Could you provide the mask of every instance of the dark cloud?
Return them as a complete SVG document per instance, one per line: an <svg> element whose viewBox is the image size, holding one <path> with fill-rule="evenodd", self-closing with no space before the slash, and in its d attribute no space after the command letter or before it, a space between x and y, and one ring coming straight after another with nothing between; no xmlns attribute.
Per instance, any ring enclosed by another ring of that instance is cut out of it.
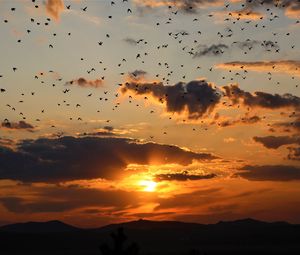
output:
<svg viewBox="0 0 300 255"><path fill-rule="evenodd" d="M219 103L221 96L216 88L215 88L210 84L205 81L200 81L196 80L190 82L186 84L181 82L176 84L172 86L166 85L166 86L161 83L149 83L127 82L124 87L121 88L123 93L129 92L133 92L137 95L150 95L157 101L162 103L166 102L166 111L170 113L176 113L181 114L186 112L189 119L198 119L214 110L215 106Z"/></svg>
<svg viewBox="0 0 300 255"><path fill-rule="evenodd" d="M5 121L3 122L2 122L1 126L2 128L13 129L19 130L24 129L29 131L33 131L34 127L34 126L24 121L14 122Z"/></svg>
<svg viewBox="0 0 300 255"><path fill-rule="evenodd" d="M132 38L125 38L124 41L129 44L132 45L137 45L138 43L138 41Z"/></svg>
<svg viewBox="0 0 300 255"><path fill-rule="evenodd" d="M111 126L105 126L101 129L97 129L99 130L92 132L87 132L81 133L77 136L117 136L120 134L114 133L114 128Z"/></svg>
<svg viewBox="0 0 300 255"><path fill-rule="evenodd" d="M103 80L101 79L90 80L86 80L85 78L80 77L80 78L67 82L66 85L75 85L75 84L81 87L90 87L95 88L102 87L103 85Z"/></svg>
<svg viewBox="0 0 300 255"><path fill-rule="evenodd" d="M247 165L243 167L242 167L238 173L236 175L252 181L285 181L300 180L300 168L295 166L283 165L260 165L262 166L254 165Z"/></svg>
<svg viewBox="0 0 300 255"><path fill-rule="evenodd" d="M255 116L248 116L242 117L239 119L228 120L224 120L219 122L218 123L219 126L224 127L232 126L240 124L247 124L245 125L253 124L257 123L261 121L261 118L259 116L253 115Z"/></svg>
<svg viewBox="0 0 300 255"><path fill-rule="evenodd" d="M88 207L113 207L117 209L123 208L130 205L137 205L137 195L136 193L119 190L103 190L90 188L74 187L71 188L67 187L61 187L57 186L55 187L48 187L34 188L35 193L38 196L30 199L18 197L0 197L0 202L8 211L16 213L32 213L61 212Z"/></svg>
<svg viewBox="0 0 300 255"><path fill-rule="evenodd" d="M108 131L113 131L114 129L114 127L110 126L105 126L102 128Z"/></svg>
<svg viewBox="0 0 300 255"><path fill-rule="evenodd" d="M195 174L190 174L186 171L185 171L181 173L177 173L161 174L155 175L155 179L158 181L165 181L163 180L172 181L181 181L196 180L211 179L216 177L218 175L214 174L203 174L199 175Z"/></svg>
<svg viewBox="0 0 300 255"><path fill-rule="evenodd" d="M243 50L252 48L253 47L261 43L260 41L247 39L248 40L242 41L236 41L232 43L232 45L236 45L238 47Z"/></svg>
<svg viewBox="0 0 300 255"><path fill-rule="evenodd" d="M300 108L300 98L296 96L289 94L285 94L281 95L277 94L271 94L263 92L257 92L259 91L253 93L247 92L241 89L236 85L232 85L228 86L224 86L223 88L227 97L229 98L234 105L241 104L247 107L258 107L270 109L289 108L287 107L298 109Z"/></svg>
<svg viewBox="0 0 300 255"><path fill-rule="evenodd" d="M236 41L232 43L232 46L236 46L242 50L250 50L255 47L259 45L265 50L268 51L275 50L279 49L279 47L278 43L270 40L265 40L263 41L253 40L248 39L244 41Z"/></svg>
<svg viewBox="0 0 300 255"><path fill-rule="evenodd" d="M212 56L216 56L224 53L224 49L225 50L229 48L227 45L223 44L214 44L210 46L202 45L199 46L199 50L196 52L195 52L193 56L194 58L208 55Z"/></svg>
<svg viewBox="0 0 300 255"><path fill-rule="evenodd" d="M169 113L175 113L185 115L190 119L199 119L202 117L207 117L217 106L221 104L221 97L229 99L230 106L235 105L254 108L264 108L272 110L276 110L282 108L291 108L296 110L300 109L300 98L291 94L286 94L280 95L257 91L252 93L240 89L238 85L229 85L225 86L220 89L203 80L197 80L186 83L180 82L174 85L165 85L161 82L140 82L131 80L131 81L125 83L121 89L122 94L123 93L131 92L138 96L143 94L145 99L150 99L146 96L151 96L155 101L165 105L165 111ZM261 121L260 117L255 115L251 116L247 115L239 119L218 121L218 125L223 127L238 124L253 124ZM293 124L297 127L297 121ZM222 104L226 107L229 104Z"/></svg>
<svg viewBox="0 0 300 255"><path fill-rule="evenodd" d="M133 79L134 80L138 80L144 77L147 73L146 71L142 70L136 70L134 71L129 73L129 78Z"/></svg>
<svg viewBox="0 0 300 255"><path fill-rule="evenodd" d="M142 0L135 0L135 4L136 4L138 8L153 8L166 7L170 6L175 7L187 13L196 13L198 8L203 8L209 6L220 5L224 4L224 2L220 0L171 0L173 1L165 0L146 0L148 1Z"/></svg>
<svg viewBox="0 0 300 255"><path fill-rule="evenodd" d="M254 141L260 143L267 148L272 149L276 149L280 147L285 145L296 144L300 144L300 137L296 136L267 136L265 137L253 137Z"/></svg>
<svg viewBox="0 0 300 255"><path fill-rule="evenodd" d="M18 180L24 182L46 182L53 183L74 180L99 178L112 179L121 177L127 165L131 163L138 164L158 164L177 163L181 165L188 165L194 160L211 160L217 157L207 153L195 153L190 151L186 151L178 147L153 143L140 143L139 141L125 138L101 137L60 137L62 138L49 139L45 138L34 140L25 140L20 142L17 146L16 150L4 147L0 147L0 179L7 179Z"/></svg>
<svg viewBox="0 0 300 255"><path fill-rule="evenodd" d="M103 131L87 132L81 133L77 136L118 136L118 134L104 130Z"/></svg>
<svg viewBox="0 0 300 255"><path fill-rule="evenodd" d="M195 12L195 9L203 7L203 6L219 4L222 1L218 0L174 0L175 5L178 6L183 10L187 12Z"/></svg>
<svg viewBox="0 0 300 255"><path fill-rule="evenodd" d="M265 50L270 50L275 49L275 50L280 48L277 42L275 42L268 40L266 40L262 42L261 45Z"/></svg>

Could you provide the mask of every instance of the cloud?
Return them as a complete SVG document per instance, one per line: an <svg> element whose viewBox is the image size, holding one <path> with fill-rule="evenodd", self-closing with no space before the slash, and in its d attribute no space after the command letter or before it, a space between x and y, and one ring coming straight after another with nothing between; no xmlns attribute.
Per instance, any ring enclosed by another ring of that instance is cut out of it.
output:
<svg viewBox="0 0 300 255"><path fill-rule="evenodd" d="M106 130L101 131L100 129L100 131L90 132L86 132L78 134L78 136L118 136L119 134L112 132L110 132Z"/></svg>
<svg viewBox="0 0 300 255"><path fill-rule="evenodd" d="M188 83L184 83L180 82L172 86L166 85L166 86L161 83L149 83L127 82L121 89L122 93L132 92L136 95L148 95L152 97L155 101L161 103L165 103L166 112L171 113L184 114L185 112L189 119L198 119L202 117L211 113L219 102L221 97L217 89L210 84L205 81L200 81L196 80Z"/></svg>
<svg viewBox="0 0 300 255"><path fill-rule="evenodd" d="M290 17L291 18L298 18L300 14L300 2L296 0L279 0L281 1L275 0L252 0L250 1L245 1L246 6L245 8L249 9L249 8L253 9L256 8L260 8L261 6L265 6L267 5L273 7L278 7L286 10L285 11L286 16Z"/></svg>
<svg viewBox="0 0 300 255"><path fill-rule="evenodd" d="M125 38L124 41L129 44L132 45L137 45L139 41L132 38Z"/></svg>
<svg viewBox="0 0 300 255"><path fill-rule="evenodd" d="M243 90L236 84L227 85L222 87L217 87L203 80L196 80L186 83L180 82L173 85L165 85L161 82L148 82L143 80L134 81L130 78L120 89L121 93L139 97L143 96L144 100L157 103L164 107L164 112L170 114L175 114L193 120L197 120L206 118L219 109L229 108L233 106L242 106L250 110L250 108L260 108L272 110L277 110L283 108L296 110L300 109L300 98L291 94L274 94L258 91L251 93ZM227 118L215 118L210 124L217 124L221 127L231 126L241 124L254 124L263 120L257 115L250 115L249 112L244 116L237 119ZM298 121L293 124L297 129ZM215 116L220 116L217 112Z"/></svg>
<svg viewBox="0 0 300 255"><path fill-rule="evenodd" d="M245 9L237 11L232 11L228 13L228 15L236 19L241 20L258 20L262 18L263 16L264 15L259 12L257 12L250 10Z"/></svg>
<svg viewBox="0 0 300 255"><path fill-rule="evenodd" d="M284 128L283 132L284 131L289 132L294 131L298 133L299 131L300 133L300 118L298 117L296 117L296 120L288 122L282 122L276 123L272 125L272 128Z"/></svg>
<svg viewBox="0 0 300 255"><path fill-rule="evenodd" d="M54 183L75 180L103 178L104 179L119 179L123 174L128 164L157 165L161 165L173 163L183 165L190 165L194 160L199 161L217 159L214 155L207 153L198 153L184 150L178 147L153 143L140 143L139 141L125 138L105 137L64 137L51 139L47 138L42 138L34 140L24 140L20 142L15 150L3 146L0 151L0 179L7 179L16 180L24 182L41 182Z"/></svg>
<svg viewBox="0 0 300 255"><path fill-rule="evenodd" d="M60 19L60 15L64 10L64 4L63 0L47 0L46 3L46 10L48 14L49 15L54 19L57 21Z"/></svg>
<svg viewBox="0 0 300 255"><path fill-rule="evenodd" d="M225 50L229 48L227 45L223 44L214 44L210 46L204 45L200 45L198 48L200 49L196 52L195 52L193 56L194 58L204 56L216 56L224 53L224 49Z"/></svg>
<svg viewBox="0 0 300 255"><path fill-rule="evenodd" d="M281 95L277 94L271 94L263 92L257 92L259 91L253 93L247 92L239 88L238 85L231 85L223 87L225 94L231 101L233 105L241 104L247 107L257 107L269 109L289 108L300 109L300 98L296 96L289 94L285 94Z"/></svg>
<svg viewBox="0 0 300 255"><path fill-rule="evenodd" d="M259 116L253 115L255 116L248 116L242 117L238 119L234 119L224 120L217 122L220 127L224 127L233 126L240 124L244 124L248 125L257 123L261 121L261 118Z"/></svg>
<svg viewBox="0 0 300 255"><path fill-rule="evenodd" d="M34 128L35 127L30 124L24 121L14 122L13 122L6 121L2 122L1 126L2 128L18 130L22 130L25 129L23 130L33 131Z"/></svg>
<svg viewBox="0 0 300 255"><path fill-rule="evenodd" d="M254 141L255 141L262 144L265 147L269 149L277 149L282 146L286 145L295 144L299 144L300 146L300 137L296 136L267 136L265 137L253 137Z"/></svg>
<svg viewBox="0 0 300 255"><path fill-rule="evenodd" d="M179 173L159 174L155 175L155 180L158 181L181 181L196 180L211 179L216 177L218 175L214 174L202 174L200 175L190 174L186 171Z"/></svg>
<svg viewBox="0 0 300 255"><path fill-rule="evenodd" d="M114 207L115 210L121 208L125 209L125 207L135 205L137 204L137 194L133 192L129 192L121 190L104 190L92 188L52 186L48 187L42 187L38 188L34 187L32 189L36 196L32 198L26 198L11 196L4 196L0 197L0 202L8 211L16 213L49 213L62 212L91 207Z"/></svg>
<svg viewBox="0 0 300 255"><path fill-rule="evenodd" d="M251 62L247 62L235 61L216 65L217 68L231 70L243 70L259 72L268 72L283 73L288 74L294 76L300 76L300 61L287 60L283 60L281 61L265 61ZM262 46L263 46L267 49L270 47L276 47L276 43L275 45L274 42L269 41L265 41Z"/></svg>
<svg viewBox="0 0 300 255"><path fill-rule="evenodd" d="M87 87L98 88L103 86L103 80L99 79L91 80L87 80L84 78L81 77L79 78L78 79L67 82L66 85L73 85L75 84L81 87Z"/></svg>
<svg viewBox="0 0 300 255"><path fill-rule="evenodd" d="M134 71L129 73L129 77L128 78L133 80L136 81L137 81L144 78L147 74L147 72L143 70L136 70Z"/></svg>
<svg viewBox="0 0 300 255"><path fill-rule="evenodd" d="M215 6L221 6L225 3L224 2L220 0L134 0L134 3L137 7L142 8L155 8L166 7L170 6L178 8L181 10L185 11L187 13L195 13L197 8L205 8Z"/></svg>
<svg viewBox="0 0 300 255"><path fill-rule="evenodd" d="M236 46L243 50L251 48L259 44L261 44L261 42L260 41L247 39L248 40L242 41L235 41L231 44L233 45L237 45Z"/></svg>
<svg viewBox="0 0 300 255"><path fill-rule="evenodd" d="M85 21L97 26L101 25L101 20L99 16L91 16L90 14L84 13L80 10L71 9L67 9L64 11L68 14L69 14L73 15Z"/></svg>
<svg viewBox="0 0 300 255"><path fill-rule="evenodd" d="M281 49L276 41L266 40L263 41L253 40L248 39L244 41L234 41L232 44L232 46L236 46L243 50L250 50L256 46L261 46L264 50L268 51ZM216 67L228 69L229 67L232 69L241 69L241 65L238 64L242 62L228 62L230 63L221 64ZM243 62L246 63L253 63L251 62ZM238 68L236 68L236 65L238 65ZM228 66L228 67L226 66L227 64ZM233 68L230 67L234 66L233 67ZM242 67L245 68L245 66ZM272 68L273 70L273 65Z"/></svg>
<svg viewBox="0 0 300 255"><path fill-rule="evenodd" d="M236 174L236 175L252 181L287 181L300 180L300 168L295 166L283 165L260 165L262 166L254 165L247 165L238 170L242 170Z"/></svg>
<svg viewBox="0 0 300 255"><path fill-rule="evenodd" d="M222 189L220 188L207 188L205 189L197 190L197 191L179 194L177 194L169 198L161 198L156 201L160 204L155 208L155 210L159 210L173 208L185 208L183 207L190 208L196 206L207 205L210 201L215 201L219 194Z"/></svg>
<svg viewBox="0 0 300 255"><path fill-rule="evenodd" d="M15 145L15 141L11 139L7 138L1 138L0 136L0 147L13 147Z"/></svg>
<svg viewBox="0 0 300 255"><path fill-rule="evenodd" d="M259 137L255 137L253 138L256 142L260 143L265 147L269 149L277 149L282 146L289 145L300 145L300 137L296 135L294 136L273 136ZM291 147L291 146L287 148L289 152L287 156L288 161L289 160L300 160L300 147Z"/></svg>
<svg viewBox="0 0 300 255"><path fill-rule="evenodd" d="M288 159L291 160L295 160L300 161L300 147L289 147L288 150L289 150Z"/></svg>

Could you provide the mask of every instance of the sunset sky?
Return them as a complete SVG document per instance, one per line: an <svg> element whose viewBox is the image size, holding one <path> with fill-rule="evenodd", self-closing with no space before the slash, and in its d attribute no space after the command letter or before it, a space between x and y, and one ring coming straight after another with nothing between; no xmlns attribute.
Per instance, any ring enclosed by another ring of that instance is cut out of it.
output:
<svg viewBox="0 0 300 255"><path fill-rule="evenodd" d="M17 222L59 220L82 227L92 227L138 219L163 220L209 223L250 217L262 220L300 223L300 2L296 0L51 0L0 0L0 201L0 225Z"/></svg>

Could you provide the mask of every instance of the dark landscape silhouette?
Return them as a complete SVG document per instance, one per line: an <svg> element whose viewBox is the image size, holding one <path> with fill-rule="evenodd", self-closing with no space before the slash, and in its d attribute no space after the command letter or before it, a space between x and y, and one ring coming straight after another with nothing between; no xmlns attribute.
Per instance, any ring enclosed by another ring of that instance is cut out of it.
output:
<svg viewBox="0 0 300 255"><path fill-rule="evenodd" d="M98 228L88 229L77 228L59 221L19 223L0 227L0 254L91 254L113 255L162 254L256 254L300 254L300 225L295 225L284 222L275 222L269 223L252 219L243 219L235 221L221 222L214 224L208 224L188 223L172 221L155 221L141 220L117 224L113 224Z"/></svg>

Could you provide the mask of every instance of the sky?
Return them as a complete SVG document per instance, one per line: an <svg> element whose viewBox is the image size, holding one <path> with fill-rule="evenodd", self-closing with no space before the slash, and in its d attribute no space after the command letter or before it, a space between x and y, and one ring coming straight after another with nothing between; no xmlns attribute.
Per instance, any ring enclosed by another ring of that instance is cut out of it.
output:
<svg viewBox="0 0 300 255"><path fill-rule="evenodd" d="M300 1L294 0L122 0L0 0L0 212L0 225L17 222L59 220L81 227L92 227L139 219L213 223L223 220L232 220L250 217L261 220L300 223Z"/></svg>

